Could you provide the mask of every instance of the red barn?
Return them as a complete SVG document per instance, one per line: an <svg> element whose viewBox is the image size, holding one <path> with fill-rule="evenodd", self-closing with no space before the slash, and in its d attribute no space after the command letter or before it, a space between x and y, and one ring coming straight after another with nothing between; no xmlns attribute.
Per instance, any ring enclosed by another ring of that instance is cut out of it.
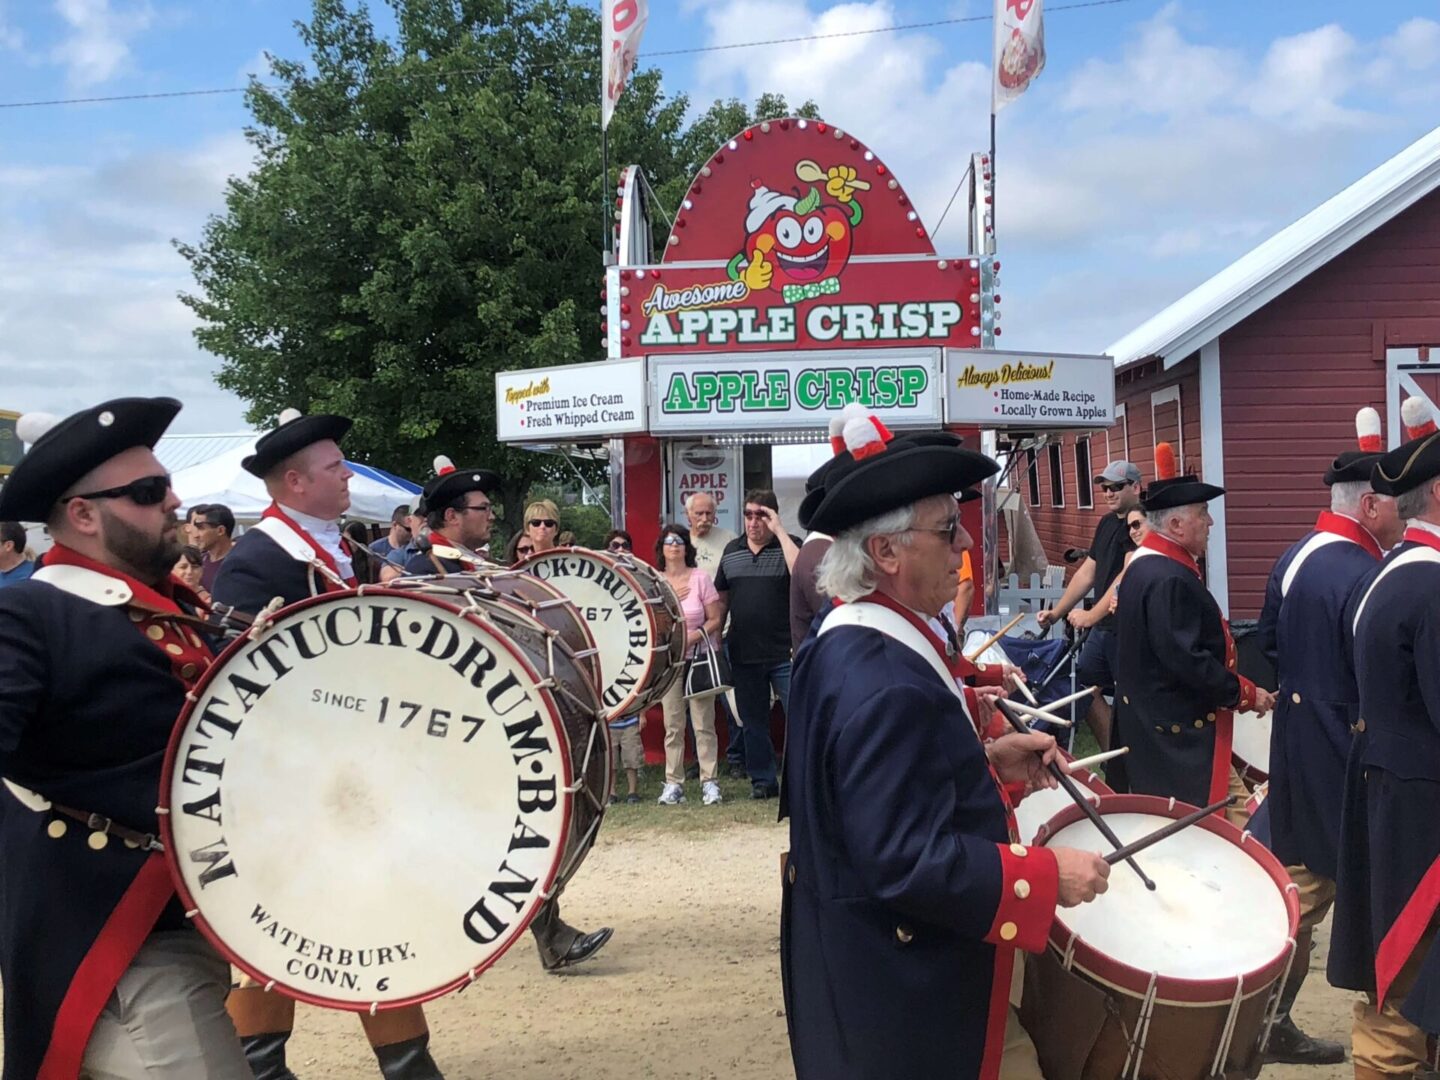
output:
<svg viewBox="0 0 1440 1080"><path fill-rule="evenodd" d="M1215 521L1208 554L1208 580L1221 606L1233 619L1257 618L1269 570L1278 556L1309 528L1328 500L1320 476L1335 453L1354 446L1354 414L1364 404L1375 406L1384 420L1387 446L1401 441L1400 404L1410 395L1440 403L1440 295L1440 129L1436 129L1143 324L1106 350L1115 359L1117 422L1113 430L1066 436L1037 451L1029 474L1016 481L1051 563L1068 547L1087 547L1097 518L1088 478L1111 459L1129 458L1151 479L1154 441L1169 439L1186 467L1227 488L1227 497L1210 505Z"/></svg>

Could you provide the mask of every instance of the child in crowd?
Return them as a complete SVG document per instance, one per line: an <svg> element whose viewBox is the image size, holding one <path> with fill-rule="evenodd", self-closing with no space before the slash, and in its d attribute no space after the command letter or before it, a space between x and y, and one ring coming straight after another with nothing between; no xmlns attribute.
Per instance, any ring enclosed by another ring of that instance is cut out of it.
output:
<svg viewBox="0 0 1440 1080"><path fill-rule="evenodd" d="M622 800L619 794L620 774L623 767L628 788L624 801L629 804L637 804L641 801L638 792L638 773L643 764L644 756L641 734L645 725L644 712L609 721L609 734L615 770L615 782L610 799L611 805Z"/></svg>

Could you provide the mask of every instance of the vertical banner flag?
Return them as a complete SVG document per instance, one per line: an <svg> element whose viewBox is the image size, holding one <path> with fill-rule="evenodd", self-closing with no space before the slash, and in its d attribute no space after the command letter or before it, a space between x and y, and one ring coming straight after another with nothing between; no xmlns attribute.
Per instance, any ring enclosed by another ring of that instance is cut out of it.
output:
<svg viewBox="0 0 1440 1080"><path fill-rule="evenodd" d="M648 0L602 0L602 132L607 128L617 103L634 68L640 43L648 17Z"/></svg>
<svg viewBox="0 0 1440 1080"><path fill-rule="evenodd" d="M1044 67L1046 58L1043 27L1042 0L995 0L994 29L994 52L992 98L992 115L1020 96Z"/></svg>

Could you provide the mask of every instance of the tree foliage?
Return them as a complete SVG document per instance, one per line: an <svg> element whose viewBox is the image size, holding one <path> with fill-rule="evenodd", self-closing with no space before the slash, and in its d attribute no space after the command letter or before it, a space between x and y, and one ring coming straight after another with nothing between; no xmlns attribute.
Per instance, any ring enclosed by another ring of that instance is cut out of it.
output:
<svg viewBox="0 0 1440 1080"><path fill-rule="evenodd" d="M247 92L254 168L227 186L225 212L208 220L198 244L176 243L195 276L196 290L180 298L199 315L198 342L221 359L218 382L248 401L250 421L267 425L286 406L355 417L346 453L416 478L429 477L434 454L493 468L507 479L499 499L511 519L532 483L555 472L545 457L496 443L494 373L600 358L601 243L613 180L599 176L600 25L596 11L562 0L389 0L397 29L392 41L379 35L367 10L340 0L312 0L311 18L297 27L309 54L302 60L271 58L269 81L252 80ZM716 102L691 123L687 97L664 93L658 70L637 73L610 127L610 167L641 162L664 204L673 209L694 173L719 143L753 120L787 114L784 99L764 94L753 111L738 101Z"/></svg>

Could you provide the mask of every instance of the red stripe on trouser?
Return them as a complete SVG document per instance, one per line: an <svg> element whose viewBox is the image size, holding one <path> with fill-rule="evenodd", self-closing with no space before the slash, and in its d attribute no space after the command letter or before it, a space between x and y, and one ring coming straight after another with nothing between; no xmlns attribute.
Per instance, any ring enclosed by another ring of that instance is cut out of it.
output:
<svg viewBox="0 0 1440 1080"><path fill-rule="evenodd" d="M46 1054L37 1073L37 1080L76 1080L88 1042L96 1022L120 978L135 957L173 893L173 884L162 854L151 854L120 900L77 969L58 1010Z"/></svg>

